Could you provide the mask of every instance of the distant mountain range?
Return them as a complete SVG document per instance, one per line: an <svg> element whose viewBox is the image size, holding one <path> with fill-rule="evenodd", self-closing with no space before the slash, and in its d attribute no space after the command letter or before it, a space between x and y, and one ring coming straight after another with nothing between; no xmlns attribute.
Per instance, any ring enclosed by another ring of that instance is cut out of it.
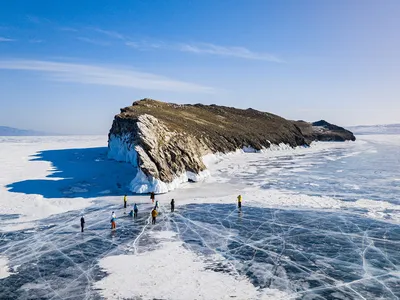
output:
<svg viewBox="0 0 400 300"><path fill-rule="evenodd" d="M387 124L383 125L369 125L353 126L347 127L345 128L351 131L355 134L361 135L372 134L400 134L400 124Z"/></svg>
<svg viewBox="0 0 400 300"><path fill-rule="evenodd" d="M0 136L42 136L57 135L55 134L31 130L27 130L14 128L5 126L0 126Z"/></svg>

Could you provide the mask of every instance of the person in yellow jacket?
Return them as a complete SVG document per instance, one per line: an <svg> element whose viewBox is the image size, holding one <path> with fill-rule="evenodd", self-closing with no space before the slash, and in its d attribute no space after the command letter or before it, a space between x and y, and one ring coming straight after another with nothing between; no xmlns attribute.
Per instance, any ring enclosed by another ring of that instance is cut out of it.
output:
<svg viewBox="0 0 400 300"><path fill-rule="evenodd" d="M242 200L242 196L240 195L239 194L237 198L238 202L238 208L241 209Z"/></svg>
<svg viewBox="0 0 400 300"><path fill-rule="evenodd" d="M127 195L125 194L123 199L124 201L124 208L128 207L127 206Z"/></svg>
<svg viewBox="0 0 400 300"><path fill-rule="evenodd" d="M156 218L158 214L157 210L154 208L151 213L152 217L152 223L153 225L156 224Z"/></svg>

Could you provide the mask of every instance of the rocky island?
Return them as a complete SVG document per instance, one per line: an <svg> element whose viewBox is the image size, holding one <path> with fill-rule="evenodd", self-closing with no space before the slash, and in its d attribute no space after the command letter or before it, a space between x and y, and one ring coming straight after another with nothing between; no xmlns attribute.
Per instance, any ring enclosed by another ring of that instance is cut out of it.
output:
<svg viewBox="0 0 400 300"><path fill-rule="evenodd" d="M181 105L148 99L133 102L132 106L122 108L120 114L116 115L109 133L108 148L108 158L130 163L137 168L137 173L130 186L131 190L136 193L147 193L153 191L159 194L173 189L183 182L192 181L198 181L209 175L202 160L207 154L226 153L241 150L248 152L256 152L273 147L293 147L307 145L314 140L356 140L351 132L326 122L320 123L307 123L303 121L290 121L276 115L255 110L250 108L246 110L223 106L198 104L190 105Z"/></svg>
<svg viewBox="0 0 400 300"><path fill-rule="evenodd" d="M298 126L302 132L307 143L311 143L313 141L336 141L340 142L349 140L354 142L356 139L353 133L341 127L331 124L324 120L310 123L303 121L294 121L294 124Z"/></svg>

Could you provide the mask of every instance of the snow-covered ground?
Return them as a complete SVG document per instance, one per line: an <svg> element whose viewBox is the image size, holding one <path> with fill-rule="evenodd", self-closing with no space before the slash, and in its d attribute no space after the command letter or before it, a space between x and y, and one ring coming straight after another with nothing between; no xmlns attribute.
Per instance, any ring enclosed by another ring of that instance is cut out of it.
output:
<svg viewBox="0 0 400 300"><path fill-rule="evenodd" d="M135 176L136 172L131 166L110 161L107 158L107 136L88 136L64 137L0 137L0 163L2 167L0 171L0 221L3 214L8 216L0 231L28 228L32 226L32 221L39 220L52 215L74 210L82 210L91 205L93 201L117 191L121 193L127 190L128 177Z"/></svg>
<svg viewBox="0 0 400 300"><path fill-rule="evenodd" d="M2 167L0 170L0 215L14 215L18 216L18 221L12 227L2 226L2 230L21 228L32 226L30 222L47 217L51 215L73 210L83 209L91 204L92 199L84 200L80 198L56 197L45 198L40 192L40 189L47 189L46 185L41 186L38 181L38 193L12 193L7 185L24 180L63 180L62 176L58 177L45 178L57 171L51 161L42 160L37 158L39 151L63 149L102 147L106 146L106 138L102 136L99 137L0 137L0 164ZM29 185L28 181L25 185Z"/></svg>
<svg viewBox="0 0 400 300"><path fill-rule="evenodd" d="M122 198L136 174L133 165L107 160L107 137L36 137L0 138L0 187L0 220L1 224L0 291L0 297L22 298L26 295L38 295L42 298L64 299L72 293L79 299L96 299L99 294L108 299L136 298L149 299L289 299L321 292L322 285L340 299L368 299L368 295L386 295L383 299L396 299L399 283L399 258L389 251L399 246L400 202L397 197L400 193L400 180L395 164L399 158L400 135L382 136L363 136L353 143L317 143L309 148L286 149L282 147L262 153L237 153L206 157L211 176L200 182L182 184L179 189L155 197L161 204L159 224L153 227L149 223L150 202L148 195L129 195L129 204L139 203L140 219L133 223L121 211ZM312 246L306 262L300 257L309 245L300 236L308 237L315 242L326 240L325 252L314 255ZM348 264L357 271L350 283L341 272L329 273L332 269ZM110 236L108 226L111 209L118 213L117 234ZM381 291L374 285L373 291L363 292L363 282L373 277L382 283ZM337 244L348 253L335 261L328 250ZM86 218L88 230L82 236L79 232L79 218L83 212ZM238 214L234 206L238 193L243 196L243 216ZM167 213L170 198L175 198L177 209L175 214ZM360 252L360 264L355 260L345 261ZM14 293L7 293L10 286L19 284ZM369 251L374 252L375 262L369 256ZM293 268L302 271L298 278ZM330 229L343 221L336 231ZM353 240L351 244L339 244L348 240ZM25 274L37 274L33 279ZM375 265L379 256L381 266ZM292 236L298 230L306 231ZM61 269L56 266L66 263Z"/></svg>

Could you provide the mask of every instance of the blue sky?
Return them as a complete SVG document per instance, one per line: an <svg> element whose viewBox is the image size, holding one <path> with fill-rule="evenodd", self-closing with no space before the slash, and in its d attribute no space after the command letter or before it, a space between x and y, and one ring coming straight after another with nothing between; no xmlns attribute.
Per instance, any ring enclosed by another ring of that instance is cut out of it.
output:
<svg viewBox="0 0 400 300"><path fill-rule="evenodd" d="M14 1L5 1L0 12L0 125L64 133L104 134L108 132L115 114L135 100L147 97L171 102L216 104L246 108L250 107L278 114L286 118L312 121L323 119L342 125L400 123L400 1L339 0L335 1L274 1L258 0L138 1L43 1Z"/></svg>

